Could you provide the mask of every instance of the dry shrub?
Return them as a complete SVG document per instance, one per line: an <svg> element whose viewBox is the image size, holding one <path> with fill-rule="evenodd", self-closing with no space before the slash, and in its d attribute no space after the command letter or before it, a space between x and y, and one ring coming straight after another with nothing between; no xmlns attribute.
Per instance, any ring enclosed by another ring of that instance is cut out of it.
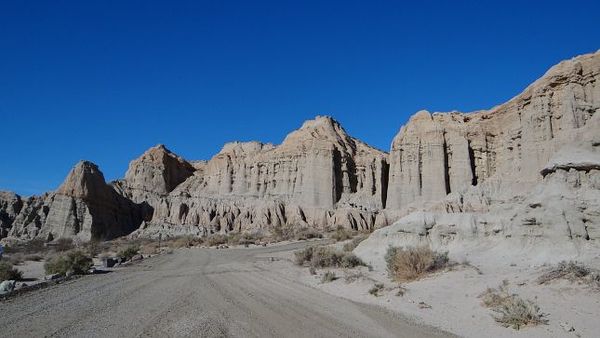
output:
<svg viewBox="0 0 600 338"><path fill-rule="evenodd" d="M7 280L20 280L24 277L23 276L22 272L14 268L13 267L11 263L2 261L1 263L0 261L0 282Z"/></svg>
<svg viewBox="0 0 600 338"><path fill-rule="evenodd" d="M589 285L597 287L600 287L600 271L594 270L579 263L571 261L569 262L563 261L556 266L551 268L551 269L538 278L538 284L545 284L558 279L564 279L570 281Z"/></svg>
<svg viewBox="0 0 600 338"><path fill-rule="evenodd" d="M144 244L143 243L140 247L140 253L144 255L153 255L159 253L159 248L158 243L152 242Z"/></svg>
<svg viewBox="0 0 600 338"><path fill-rule="evenodd" d="M322 234L313 228L304 227L299 229L295 231L294 238L297 240L305 240L317 238L322 238L323 236Z"/></svg>
<svg viewBox="0 0 600 338"><path fill-rule="evenodd" d="M335 273L336 272L328 271L324 273L321 279L322 284L323 283L326 283L331 282L337 279L339 279L338 278Z"/></svg>
<svg viewBox="0 0 600 338"><path fill-rule="evenodd" d="M509 293L508 288L508 281L505 280L497 289L488 288L484 293L479 296L482 300L483 305L491 309L499 315L492 317L504 327L511 327L517 330L526 326L533 326L541 324L547 324L549 321L544 318L546 315L540 312L539 306L530 300L524 300L517 295Z"/></svg>
<svg viewBox="0 0 600 338"><path fill-rule="evenodd" d="M174 238L173 238L167 241L166 240L166 245L170 248L174 249L194 247L200 245L204 243L204 239L194 236L182 236Z"/></svg>
<svg viewBox="0 0 600 338"><path fill-rule="evenodd" d="M410 281L418 279L428 274L444 268L448 266L449 261L447 253L438 253L433 251L427 247L422 247L402 249L403 248L390 247L385 256L389 275L396 281Z"/></svg>
<svg viewBox="0 0 600 338"><path fill-rule="evenodd" d="M368 235L366 234L361 234L353 239L349 242L344 244L343 248L345 252L346 251L350 252L352 251L363 241L367 238L368 238Z"/></svg>
<svg viewBox="0 0 600 338"><path fill-rule="evenodd" d="M384 290L384 284L380 283L376 283L369 291L369 295L370 294L376 297L380 295L380 292Z"/></svg>
<svg viewBox="0 0 600 338"><path fill-rule="evenodd" d="M353 238L356 233L355 232L342 227L338 227L335 232L331 233L331 238L337 241L337 242L342 241L344 241Z"/></svg>
<svg viewBox="0 0 600 338"><path fill-rule="evenodd" d="M284 226L275 226L270 229L271 235L271 239L276 242L290 240L306 240L316 238L322 238L323 236L320 232L313 228L307 227L297 227L286 225Z"/></svg>
<svg viewBox="0 0 600 338"><path fill-rule="evenodd" d="M207 237L204 243L208 246L215 246L224 244L228 243L228 236L220 234L214 234Z"/></svg>
<svg viewBox="0 0 600 338"><path fill-rule="evenodd" d="M60 238L55 242L54 247L57 252L63 252L71 250L74 248L73 240L69 238Z"/></svg>
<svg viewBox="0 0 600 338"><path fill-rule="evenodd" d="M366 277L364 273L361 271L346 271L344 277L344 281L347 283L352 283L357 281Z"/></svg>
<svg viewBox="0 0 600 338"><path fill-rule="evenodd" d="M131 260L135 255L137 255L140 250L140 245L136 244L132 244L117 253L117 256L124 260L125 261Z"/></svg>
<svg viewBox="0 0 600 338"><path fill-rule="evenodd" d="M93 262L91 257L82 251L76 250L77 251L72 251L65 254L55 256L45 263L44 267L47 274L61 274L63 275L70 271L75 274L86 274L93 265Z"/></svg>
<svg viewBox="0 0 600 338"><path fill-rule="evenodd" d="M295 263L302 266L307 265L316 268L336 267L339 268L353 268L357 266L365 266L364 262L353 254L336 250L326 247L312 247L312 246L295 252Z"/></svg>

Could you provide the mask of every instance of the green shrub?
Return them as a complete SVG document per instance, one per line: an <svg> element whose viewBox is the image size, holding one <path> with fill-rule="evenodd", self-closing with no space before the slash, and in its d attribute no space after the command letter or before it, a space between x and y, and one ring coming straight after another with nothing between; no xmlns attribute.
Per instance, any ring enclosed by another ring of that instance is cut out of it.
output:
<svg viewBox="0 0 600 338"><path fill-rule="evenodd" d="M117 255L117 256L126 261L131 260L131 258L138 254L140 247L139 245L131 245L126 248L120 251Z"/></svg>
<svg viewBox="0 0 600 338"><path fill-rule="evenodd" d="M446 267L449 262L447 253L438 253L433 251L427 247L410 248L404 249L400 248L390 247L386 253L385 258L389 275L394 279L398 281L410 281L418 279L429 273L431 273Z"/></svg>
<svg viewBox="0 0 600 338"><path fill-rule="evenodd" d="M14 268L13 268L12 264L8 263L9 262L0 261L0 282L4 281L5 280L21 280L23 276L22 277L22 272Z"/></svg>
<svg viewBox="0 0 600 338"><path fill-rule="evenodd" d="M62 255L56 256L52 258L43 265L47 274L61 274L63 275L70 271L71 271L75 274L86 274L89 269L93 266L93 262L92 258L81 251L77 250L78 251L72 251Z"/></svg>

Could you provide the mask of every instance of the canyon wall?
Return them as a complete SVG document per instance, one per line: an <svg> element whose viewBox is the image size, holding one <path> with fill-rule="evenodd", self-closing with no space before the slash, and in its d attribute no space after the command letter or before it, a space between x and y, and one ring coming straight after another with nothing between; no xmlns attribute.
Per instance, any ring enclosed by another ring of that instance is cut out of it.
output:
<svg viewBox="0 0 600 338"><path fill-rule="evenodd" d="M553 67L541 78L528 87L525 91L506 103L489 110L466 114L456 112L431 114L424 110L414 115L393 140L390 156L390 173L388 209L402 209L415 204L442 199L448 194L488 180L498 180L515 190L526 189L542 179L539 171L562 145L572 141L576 130L586 125L600 108L600 53L596 52L565 61Z"/></svg>
<svg viewBox="0 0 600 338"><path fill-rule="evenodd" d="M410 212L418 211L427 217L466 217L466 213L490 213L504 205L516 211L534 189L544 190L544 184L549 184L582 197L582 203L595 207L597 173L596 148L600 142L589 136L599 134L600 84L600 51L561 62L510 101L490 110L470 113L432 113L421 111L414 115L394 139L389 155L348 135L338 122L329 117L321 117L305 122L298 130L291 132L279 146L257 142L235 142L227 144L209 161L187 161L161 145L151 148L131 163L124 178L107 184L97 166L89 162L78 163L57 191L26 198L7 192L0 192L0 238L23 240L38 238L46 240L65 237L81 240L114 238L119 236L148 237L209 234L236 231L271 231L274 227L293 226L331 228L375 229L399 221L395 226L403 229L404 233L421 235L402 223L403 217L422 217ZM561 203L561 213L568 216L571 234L595 239L596 214L580 211L574 212ZM474 225L469 231L510 236L523 234L501 223L484 220L480 229ZM574 180L593 192L585 191L557 184ZM570 153L580 155L565 162L565 156L557 158L567 145ZM431 241L455 238L450 231L434 240L427 231L424 237ZM534 224L551 229L557 227L537 216ZM578 217L585 221L586 236L576 224ZM520 214L507 219L522 223ZM534 211L524 208L523 215ZM537 233L529 228L525 233Z"/></svg>

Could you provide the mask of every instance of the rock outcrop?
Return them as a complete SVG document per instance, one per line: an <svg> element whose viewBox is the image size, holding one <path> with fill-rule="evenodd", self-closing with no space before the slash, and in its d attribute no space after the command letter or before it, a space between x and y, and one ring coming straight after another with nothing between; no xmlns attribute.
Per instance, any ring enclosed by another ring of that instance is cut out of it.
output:
<svg viewBox="0 0 600 338"><path fill-rule="evenodd" d="M553 67L540 79L528 87L525 91L508 102L490 110L466 114L454 112L445 114L422 111L413 116L407 125L403 126L393 142L390 154L390 177L389 194L387 206L391 209L400 209L430 201L440 200L450 193L491 179L500 181L514 189L527 189L542 179L540 170L561 146L573 140L575 130L588 124L593 115L600 109L600 52L564 61Z"/></svg>
<svg viewBox="0 0 600 338"><path fill-rule="evenodd" d="M257 142L237 142L226 144L220 152L207 162L195 162L195 172L166 196L160 190L142 198L154 207L154 217L136 234L141 236L163 233L175 234L188 233L201 234L205 233L263 229L280 226L346 227L368 229L374 227L379 212L385 205L388 166L385 153L375 149L349 136L337 122L329 117L318 117L314 120L308 121L298 130L288 135L281 145L276 146ZM132 182L141 181L134 173L147 172L140 169L133 170L134 164L144 162L136 159L132 164L124 181L118 184L123 187L132 187Z"/></svg>
<svg viewBox="0 0 600 338"><path fill-rule="evenodd" d="M187 161L161 145L151 148L131 163L124 179L107 184L97 166L88 162L79 163L56 192L25 199L10 193L0 193L0 236L20 239L71 237L83 240L112 238L123 235L150 237L237 231L266 231L285 226L367 229L382 227L399 220L393 226L377 232L359 248L374 247L377 239L399 243L428 243L442 247L461 247L468 241L516 238L532 243L540 238L556 242L595 241L598 237L598 189L600 116L600 51L560 63L510 101L490 110L471 113L430 113L424 110L415 114L394 139L389 155L351 137L333 118L321 117L305 122L301 128L289 134L280 145L246 142L227 143L210 161Z"/></svg>
<svg viewBox="0 0 600 338"><path fill-rule="evenodd" d="M46 240L51 240L61 238L72 238L82 241L88 241L92 239L110 239L129 234L140 226L146 214L151 213L151 208L142 204L136 204L121 195L105 182L103 175L95 164L85 161L80 161L71 171L63 183L56 192L40 196L31 197L24 201L17 195L3 193L0 197L3 214L9 217L3 217L3 225L4 237L16 239L29 239L40 238Z"/></svg>

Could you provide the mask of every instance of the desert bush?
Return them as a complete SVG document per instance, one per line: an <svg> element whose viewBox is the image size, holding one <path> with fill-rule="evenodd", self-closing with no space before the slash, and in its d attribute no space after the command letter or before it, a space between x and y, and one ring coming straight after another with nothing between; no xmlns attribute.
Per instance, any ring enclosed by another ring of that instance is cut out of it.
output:
<svg viewBox="0 0 600 338"><path fill-rule="evenodd" d="M4 281L5 280L21 280L23 276L22 277L22 272L14 268L11 263L3 261L1 262L0 263L0 282Z"/></svg>
<svg viewBox="0 0 600 338"><path fill-rule="evenodd" d="M573 282L581 283L590 285L600 287L600 271L594 270L579 263L571 261L569 262L563 261L548 271L538 278L538 284L545 284L558 279L564 279Z"/></svg>
<svg viewBox="0 0 600 338"><path fill-rule="evenodd" d="M168 247L174 249L187 248L203 244L204 243L204 239L194 236L179 236L181 237L172 238L165 242ZM158 245L154 243L148 243L148 245L152 244L158 247Z"/></svg>
<svg viewBox="0 0 600 338"><path fill-rule="evenodd" d="M331 238L337 241L337 242L347 240L353 238L353 237L355 233L352 231L342 227L338 227L335 232L331 233Z"/></svg>
<svg viewBox="0 0 600 338"><path fill-rule="evenodd" d="M158 243L153 243L147 243L140 246L140 253L144 255L151 255L156 254L160 251L158 250L159 248Z"/></svg>
<svg viewBox="0 0 600 338"><path fill-rule="evenodd" d="M71 270L74 274L86 274L89 269L94 265L91 257L80 250L72 251L65 254L55 256L45 263L44 267L47 274L60 274L64 275Z"/></svg>
<svg viewBox="0 0 600 338"><path fill-rule="evenodd" d="M100 254L102 250L102 246L100 242L97 240L93 239L86 244L85 247L88 253L93 257L94 257Z"/></svg>
<svg viewBox="0 0 600 338"><path fill-rule="evenodd" d="M228 243L228 236L220 234L215 234L211 235L206 238L204 243L208 246L215 246L224 244Z"/></svg>
<svg viewBox="0 0 600 338"><path fill-rule="evenodd" d="M322 238L323 236L322 234L313 228L304 227L299 229L295 231L294 238L297 240L305 240L317 238Z"/></svg>
<svg viewBox="0 0 600 338"><path fill-rule="evenodd" d="M74 248L73 240L69 238L58 238L60 239L56 240L55 245L53 246L57 252L63 252L71 250Z"/></svg>
<svg viewBox="0 0 600 338"><path fill-rule="evenodd" d="M17 253L30 254L35 253L39 253L48 251L48 249L45 245L45 242L41 239L31 239L33 240L12 245L5 247L5 254Z"/></svg>
<svg viewBox="0 0 600 338"><path fill-rule="evenodd" d="M344 244L343 249L345 251L351 252L352 251L363 241L369 236L365 234L362 234L354 238L349 242Z"/></svg>
<svg viewBox="0 0 600 338"><path fill-rule="evenodd" d="M326 247L309 247L295 252L295 263L298 265L308 265L315 268L338 267L349 268L353 268L357 266L364 266L365 264L357 257L351 253L339 251Z"/></svg>
<svg viewBox="0 0 600 338"><path fill-rule="evenodd" d="M321 279L322 284L323 283L326 283L331 282L337 279L335 272L329 271L328 271L324 273Z"/></svg>
<svg viewBox="0 0 600 338"><path fill-rule="evenodd" d="M447 253L438 253L433 251L427 247L409 248L405 249L393 247L390 247L386 253L385 258L389 275L394 279L398 281L410 281L418 279L429 273L431 273L446 267L449 262Z"/></svg>
<svg viewBox="0 0 600 338"><path fill-rule="evenodd" d="M130 245L124 249L123 249L117 253L117 256L126 261L130 260L133 257L138 254L139 250L140 250L140 246L136 244L132 244L134 245Z"/></svg>
<svg viewBox="0 0 600 338"><path fill-rule="evenodd" d="M498 314L493 317L497 322L506 327L511 327L517 330L526 326L533 326L541 324L546 324L549 322L544 318L545 314L541 313L539 306L530 300L524 300L517 295L509 293L508 288L508 281L505 280L497 289L488 288L484 293L479 296L482 298L482 304Z"/></svg>
<svg viewBox="0 0 600 338"><path fill-rule="evenodd" d="M346 271L344 277L344 281L347 283L352 283L359 280L363 278L365 278L365 274L361 271Z"/></svg>
<svg viewBox="0 0 600 338"><path fill-rule="evenodd" d="M377 283L370 289L369 290L369 294L370 294L377 297L382 290L383 292L384 286L382 283Z"/></svg>

